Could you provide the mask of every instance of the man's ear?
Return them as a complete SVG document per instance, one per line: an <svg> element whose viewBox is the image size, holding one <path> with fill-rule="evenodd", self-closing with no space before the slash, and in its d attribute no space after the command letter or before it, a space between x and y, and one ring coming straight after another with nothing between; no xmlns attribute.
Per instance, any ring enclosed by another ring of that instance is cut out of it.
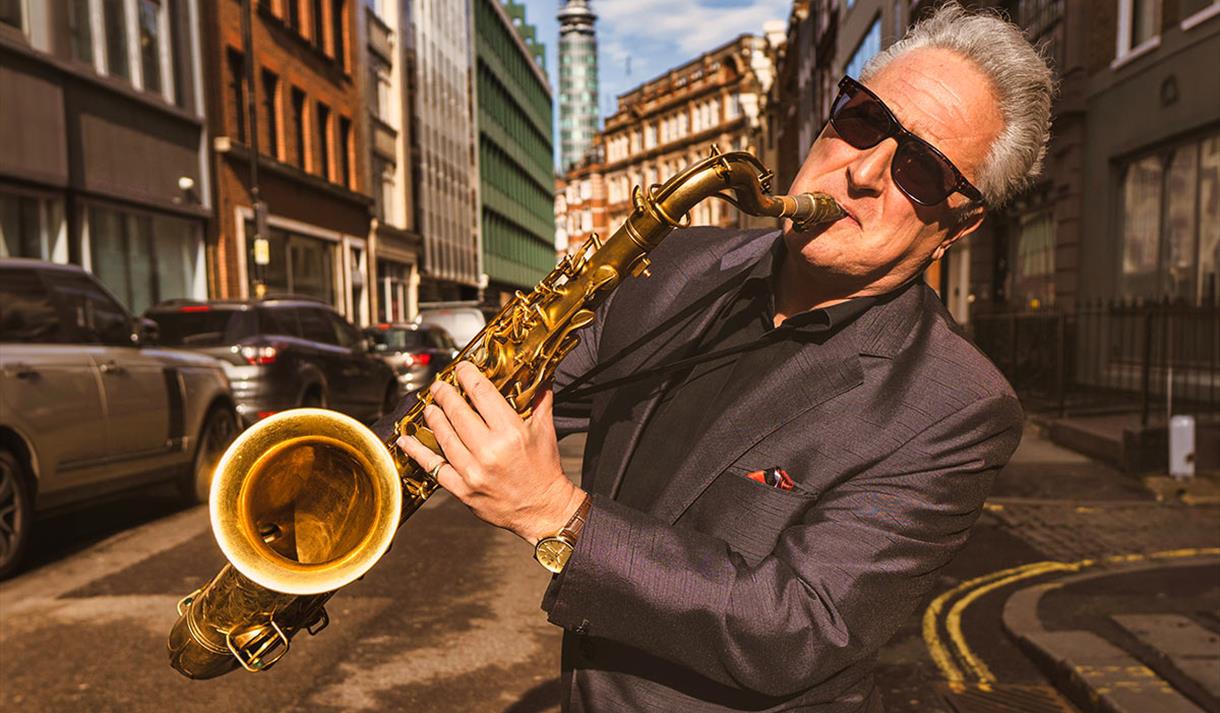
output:
<svg viewBox="0 0 1220 713"><path fill-rule="evenodd" d="M932 261L941 259L946 251L956 242L978 229L983 222L986 214L985 208L979 207L978 208L963 210L956 224L948 233L943 241L937 246L932 255Z"/></svg>

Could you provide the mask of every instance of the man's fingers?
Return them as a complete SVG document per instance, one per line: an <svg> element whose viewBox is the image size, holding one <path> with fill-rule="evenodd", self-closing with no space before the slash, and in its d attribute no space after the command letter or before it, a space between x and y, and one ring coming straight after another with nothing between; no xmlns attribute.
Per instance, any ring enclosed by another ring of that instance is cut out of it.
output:
<svg viewBox="0 0 1220 713"><path fill-rule="evenodd" d="M436 472L436 478L441 486L464 502L470 494L470 490L461 476L451 464L440 455L435 453L425 446L417 439L411 436L401 436L397 442L398 446L422 468L431 472L439 462L445 464Z"/></svg>
<svg viewBox="0 0 1220 713"><path fill-rule="evenodd" d="M534 431L540 433L554 432L553 415L553 392L549 387L538 393L535 397L529 423Z"/></svg>
<svg viewBox="0 0 1220 713"><path fill-rule="evenodd" d="M488 427L493 430L517 426L520 422L520 417L491 381L486 378L478 368L468 362L462 361L455 368L459 383Z"/></svg>
<svg viewBox="0 0 1220 713"><path fill-rule="evenodd" d="M464 442L473 444L483 442L487 439L489 432L488 426L479 414L474 411L455 387L442 381L435 381L430 389L434 402L444 411L444 415L453 426L456 432Z"/></svg>
<svg viewBox="0 0 1220 713"><path fill-rule="evenodd" d="M447 418L446 413L434 405L429 405L424 411L425 420L443 451L445 458L463 473L468 476L475 463L474 458Z"/></svg>

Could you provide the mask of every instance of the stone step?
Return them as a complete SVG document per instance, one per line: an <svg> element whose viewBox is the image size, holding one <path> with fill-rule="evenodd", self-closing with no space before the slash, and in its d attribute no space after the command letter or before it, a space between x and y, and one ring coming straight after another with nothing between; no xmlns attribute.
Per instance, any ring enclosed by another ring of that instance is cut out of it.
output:
<svg viewBox="0 0 1220 713"><path fill-rule="evenodd" d="M1114 615L1110 618L1137 639L1155 652L1155 656L1179 671L1204 690L1211 699L1208 703L1211 708L1220 707L1220 635L1205 628L1186 616L1166 613L1162 614L1130 614Z"/></svg>
<svg viewBox="0 0 1220 713"><path fill-rule="evenodd" d="M1052 663L1072 699L1086 711L1103 711L1107 713L1204 713L1203 709L1193 703L1153 671L1129 654L1100 636L1087 631L1036 631L1025 633L1022 637L1042 656Z"/></svg>

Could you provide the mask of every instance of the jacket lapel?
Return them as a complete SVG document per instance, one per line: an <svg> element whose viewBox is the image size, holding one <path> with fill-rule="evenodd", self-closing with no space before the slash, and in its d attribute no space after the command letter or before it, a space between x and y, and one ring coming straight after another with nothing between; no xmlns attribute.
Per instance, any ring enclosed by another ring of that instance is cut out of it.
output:
<svg viewBox="0 0 1220 713"><path fill-rule="evenodd" d="M700 438L688 448L690 455L677 471L651 511L669 524L673 524L727 467L770 434L810 410L861 385L863 381L862 355L892 359L916 327L921 313L920 303L927 298L928 288L919 281L877 304L823 344L809 343L793 358L764 376L760 383L732 412L719 414Z"/></svg>
<svg viewBox="0 0 1220 713"><path fill-rule="evenodd" d="M663 310L668 314L680 314L702 300L706 302L675 328L645 344L629 348L631 353L614 375L621 376L690 356L691 345L697 344L714 320L715 316L732 296L756 260L771 244L777 233L771 232L727 253L721 260L719 270L706 273L688 282L671 303L673 307ZM625 386L615 391L609 410L628 409L630 416L618 420L607 432L599 452L611 454L633 454L645 427L654 413L662 396L675 376L671 374L658 381L646 380ZM595 492L615 497L630 461L630 457L599 459L593 474ZM655 323L656 319L645 316L640 319L642 324ZM715 293L714 299L704 300L707 296Z"/></svg>
<svg viewBox="0 0 1220 713"><path fill-rule="evenodd" d="M809 343L781 366L765 374L759 384L730 412L717 414L709 427L689 450L690 456L678 469L653 509L654 514L669 523L674 523L721 472L764 438L803 413L863 383L863 373L855 341L850 326L821 344Z"/></svg>

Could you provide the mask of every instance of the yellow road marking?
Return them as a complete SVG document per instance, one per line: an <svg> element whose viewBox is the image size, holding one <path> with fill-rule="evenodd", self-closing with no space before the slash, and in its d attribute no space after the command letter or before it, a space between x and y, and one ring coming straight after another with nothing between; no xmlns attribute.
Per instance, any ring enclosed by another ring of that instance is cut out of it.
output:
<svg viewBox="0 0 1220 713"><path fill-rule="evenodd" d="M1018 581L1053 572L1075 572L1098 564L1115 565L1136 563L1151 560L1162 560L1220 555L1220 547L1186 548L1143 554L1139 553L1114 555L1098 559L1087 558L1074 562L1045 561L1026 564L979 576L960 584L936 597L925 611L922 622L922 633L930 655L945 679L955 688L965 688L966 675L956 664L954 659L960 659L969 670L981 690L990 690L990 686L996 679L984 662L973 653L966 642L961 627L962 616L969 605L985 594ZM938 620L948 602L961 594L960 599L950 608L944 624L954 651L942 641L939 631Z"/></svg>

